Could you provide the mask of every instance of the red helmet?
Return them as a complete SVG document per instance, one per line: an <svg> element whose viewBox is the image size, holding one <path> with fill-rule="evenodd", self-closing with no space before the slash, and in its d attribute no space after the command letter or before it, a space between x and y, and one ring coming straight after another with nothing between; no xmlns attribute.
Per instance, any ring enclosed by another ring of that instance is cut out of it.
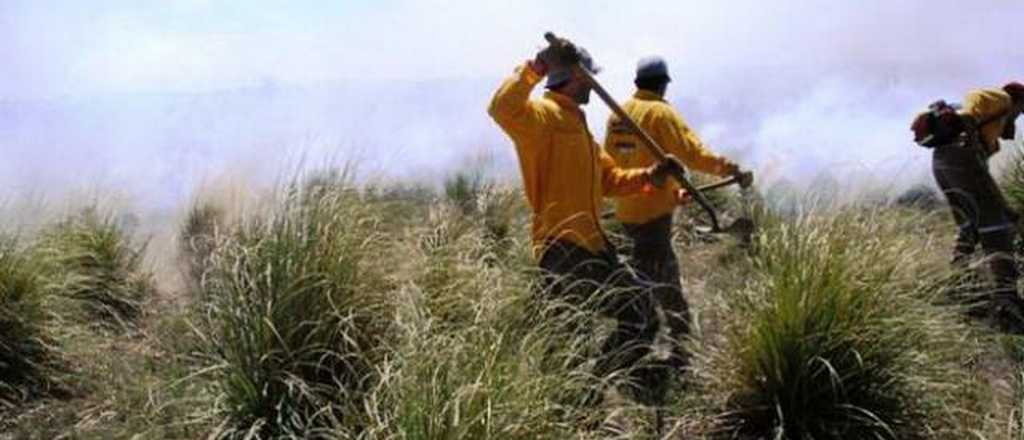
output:
<svg viewBox="0 0 1024 440"><path fill-rule="evenodd" d="M1020 102L1024 102L1024 84L1017 82L1010 82L1003 87L1003 90L1011 96L1015 101Z"/></svg>

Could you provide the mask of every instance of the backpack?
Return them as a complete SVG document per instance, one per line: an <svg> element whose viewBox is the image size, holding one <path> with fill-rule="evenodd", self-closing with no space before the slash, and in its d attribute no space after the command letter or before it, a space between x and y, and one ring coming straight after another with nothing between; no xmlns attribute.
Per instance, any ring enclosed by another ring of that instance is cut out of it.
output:
<svg viewBox="0 0 1024 440"><path fill-rule="evenodd" d="M926 111L918 114L912 122L911 129L914 133L914 142L923 147L930 148L951 144L958 141L968 128L963 120L957 112L960 106L956 104L950 104L943 100L939 100L929 105Z"/></svg>
<svg viewBox="0 0 1024 440"><path fill-rule="evenodd" d="M961 142L968 144L975 144L980 142L980 132L985 126L1008 116L1013 116L1011 109L992 115L980 121L976 121L972 118L961 117L957 111L962 107L958 104L950 104L943 100L939 100L929 105L927 110L917 115L911 125L911 129L914 133L914 142L923 147L930 148ZM1013 139L1015 135L1015 125L1012 118L1006 125L1001 136L1004 139ZM994 151L986 151L987 155L993 155L999 148Z"/></svg>

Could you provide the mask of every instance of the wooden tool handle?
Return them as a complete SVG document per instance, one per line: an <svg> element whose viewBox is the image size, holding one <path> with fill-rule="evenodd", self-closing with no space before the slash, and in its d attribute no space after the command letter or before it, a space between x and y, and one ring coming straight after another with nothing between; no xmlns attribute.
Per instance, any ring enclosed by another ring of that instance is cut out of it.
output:
<svg viewBox="0 0 1024 440"><path fill-rule="evenodd" d="M602 101L634 132L639 136L643 144L659 163L663 163L667 156L664 149L627 114L593 76L593 75L578 63L571 67L578 74L585 79ZM673 172L672 176L682 188L686 189L709 216L714 230L721 230L717 214L714 208L701 191L693 185L687 177L685 169L680 169ZM552 45L561 44L568 41L557 37L553 32L546 32L543 37Z"/></svg>

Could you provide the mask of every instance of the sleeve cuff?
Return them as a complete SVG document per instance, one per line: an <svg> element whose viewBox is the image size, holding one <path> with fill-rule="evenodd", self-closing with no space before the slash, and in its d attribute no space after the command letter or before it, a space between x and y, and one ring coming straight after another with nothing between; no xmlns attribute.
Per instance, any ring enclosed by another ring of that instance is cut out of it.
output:
<svg viewBox="0 0 1024 440"><path fill-rule="evenodd" d="M520 69L520 73L524 81L530 85L533 86L540 82L542 78L541 76L537 74L531 66L530 61L526 61L521 65Z"/></svg>

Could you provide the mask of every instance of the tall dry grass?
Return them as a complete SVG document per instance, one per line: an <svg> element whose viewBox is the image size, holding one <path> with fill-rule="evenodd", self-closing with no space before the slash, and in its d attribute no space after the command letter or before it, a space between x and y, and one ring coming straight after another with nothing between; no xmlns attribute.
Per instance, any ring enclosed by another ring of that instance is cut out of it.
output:
<svg viewBox="0 0 1024 440"><path fill-rule="evenodd" d="M217 411L226 418L219 435L226 438L269 437L325 438L359 425L359 396L375 383L373 365L385 354L384 345L390 336L389 299L382 292L367 288L374 272L368 269L376 246L381 244L373 214L358 202L356 193L341 185L334 187L290 188L272 211L244 219L219 242L208 258L210 267L200 282L199 331L204 343L203 351L219 400Z"/></svg>
<svg viewBox="0 0 1024 440"><path fill-rule="evenodd" d="M46 308L48 290L44 266L38 257L12 236L2 235L0 239L0 413L13 409L34 395L44 393L52 383L53 365L56 352L49 327L52 316Z"/></svg>
<svg viewBox="0 0 1024 440"><path fill-rule="evenodd" d="M94 207L87 207L77 214L71 215L44 229L36 245L49 267L51 280L58 285L54 287L58 294L72 300L85 310L97 324L126 328L134 327L143 314L146 302L153 296L155 288L151 273L142 269L142 259L145 252L145 243L139 243L127 232L114 214L103 212Z"/></svg>
<svg viewBox="0 0 1024 440"><path fill-rule="evenodd" d="M981 350L974 330L961 320L956 309L945 306L939 286L951 277L948 270L934 258L930 244L922 239L921 224L929 221L913 213L847 209L840 212L810 213L794 219L777 218L765 224L756 242L746 280L720 304L733 319L725 325L722 345L711 345L699 373L704 388L720 408L715 433L743 438L846 439L966 438L976 426L979 394L984 388L962 364Z"/></svg>
<svg viewBox="0 0 1024 440"><path fill-rule="evenodd" d="M77 278L106 279L108 273L133 273L144 278L146 267L128 264L142 249L111 216L75 217L1 248L16 251L0 254L0 288L27 285L43 300L25 303L27 312L0 316L37 317L22 335L63 328L51 349L103 373L70 372L84 382L78 400L42 404L43 410L14 423L15 436L94 438L265 438L464 439L651 438L652 412L610 393L601 406L586 405L600 382L589 374L596 345L608 324L588 310L538 300L537 272L530 252L528 211L519 189L488 183L447 192L414 185L356 186L344 171L296 178L258 205L242 210L201 198L179 226L179 260L186 278L185 307L161 307L142 296L132 322L136 332L95 332L88 326L99 315L66 304L106 304L100 299L73 299ZM952 231L945 214L871 205L788 212L755 208L761 229L750 247L729 239L709 239L690 232L691 222L681 222L676 244L695 317L694 337L687 343L695 360L669 394L667 438L1020 438L1017 369L1009 358L1016 343L964 318L944 295L960 287L945 263ZM32 255L54 258L56 249L79 249L66 255L109 255L89 260L61 257L36 267ZM716 204L737 210L735 196L723 192ZM566 332L567 321L591 327L591 332ZM120 297L131 290L107 289Z"/></svg>

